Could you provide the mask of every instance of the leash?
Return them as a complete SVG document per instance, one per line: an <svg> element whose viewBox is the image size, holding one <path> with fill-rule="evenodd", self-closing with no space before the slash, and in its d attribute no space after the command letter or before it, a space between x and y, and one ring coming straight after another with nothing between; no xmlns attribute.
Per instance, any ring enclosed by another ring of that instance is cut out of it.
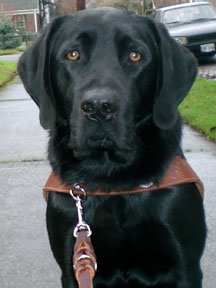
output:
<svg viewBox="0 0 216 288"><path fill-rule="evenodd" d="M75 201L76 205L77 212L78 222L74 230L73 234L76 239L75 246L74 244L73 266L76 279L80 288L93 288L93 279L95 275L97 268L96 255L95 255L93 246L91 242L90 235L91 237L92 232L89 225L84 221L83 216L83 210L82 203L86 198L86 193L85 189L81 187L76 183L70 191L70 194ZM83 193L83 198L79 195L76 196L74 193L75 191L79 191Z"/></svg>

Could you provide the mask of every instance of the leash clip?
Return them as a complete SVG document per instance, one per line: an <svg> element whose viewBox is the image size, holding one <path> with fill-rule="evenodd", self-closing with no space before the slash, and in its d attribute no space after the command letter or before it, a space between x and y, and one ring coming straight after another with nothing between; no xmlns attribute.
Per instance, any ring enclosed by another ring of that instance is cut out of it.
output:
<svg viewBox="0 0 216 288"><path fill-rule="evenodd" d="M90 237L92 233L92 232L89 225L84 221L83 216L83 209L82 202L84 202L86 200L87 196L87 194L84 188L83 188L78 184L74 184L74 185L70 191L70 193L71 197L75 200L77 212L78 222L73 232L74 237L77 238L77 233L81 231L88 231L88 235L86 236ZM76 195L75 196L74 191L79 191L83 193L83 198L81 198L81 195Z"/></svg>

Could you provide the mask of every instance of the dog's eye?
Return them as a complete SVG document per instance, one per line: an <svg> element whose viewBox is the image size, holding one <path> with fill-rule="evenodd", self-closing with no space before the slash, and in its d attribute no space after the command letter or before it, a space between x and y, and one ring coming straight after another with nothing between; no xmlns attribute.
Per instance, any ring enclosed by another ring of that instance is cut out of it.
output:
<svg viewBox="0 0 216 288"><path fill-rule="evenodd" d="M140 53L136 52L134 52L134 51L130 53L129 58L131 62L135 63L141 61L142 57L142 55Z"/></svg>
<svg viewBox="0 0 216 288"><path fill-rule="evenodd" d="M66 54L66 58L71 61L76 61L80 59L80 55L78 51L76 50L72 50L74 51L71 51Z"/></svg>

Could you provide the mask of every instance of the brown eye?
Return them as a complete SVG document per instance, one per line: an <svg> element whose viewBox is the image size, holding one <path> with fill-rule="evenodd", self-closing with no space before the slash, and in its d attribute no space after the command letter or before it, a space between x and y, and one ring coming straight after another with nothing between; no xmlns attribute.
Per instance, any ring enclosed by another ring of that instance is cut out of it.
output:
<svg viewBox="0 0 216 288"><path fill-rule="evenodd" d="M140 53L136 52L131 52L129 56L130 61L134 62L134 63L138 62L142 59L142 55Z"/></svg>
<svg viewBox="0 0 216 288"><path fill-rule="evenodd" d="M80 59L80 55L78 51L76 50L75 50L68 52L66 55L67 59L71 61L76 61Z"/></svg>

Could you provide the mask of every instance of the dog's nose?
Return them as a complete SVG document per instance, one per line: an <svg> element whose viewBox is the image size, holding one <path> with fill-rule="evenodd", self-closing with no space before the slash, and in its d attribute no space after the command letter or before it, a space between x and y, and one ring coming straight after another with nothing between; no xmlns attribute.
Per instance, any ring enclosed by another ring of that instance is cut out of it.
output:
<svg viewBox="0 0 216 288"><path fill-rule="evenodd" d="M117 109L117 105L112 100L100 99L87 99L89 100L84 100L81 104L81 109L84 116L89 120L90 120L98 122L107 121L113 119L116 114Z"/></svg>

